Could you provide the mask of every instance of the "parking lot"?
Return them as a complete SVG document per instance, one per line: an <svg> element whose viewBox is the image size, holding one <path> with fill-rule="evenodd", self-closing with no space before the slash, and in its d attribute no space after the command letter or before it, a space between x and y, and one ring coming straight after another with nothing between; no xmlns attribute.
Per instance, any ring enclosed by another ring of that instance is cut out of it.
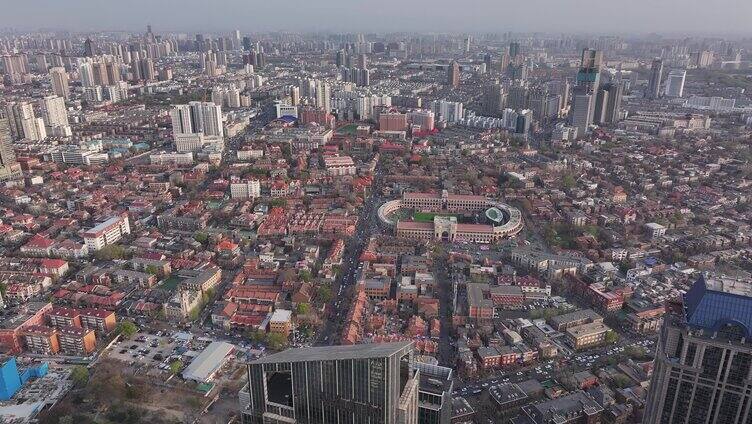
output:
<svg viewBox="0 0 752 424"><path fill-rule="evenodd" d="M179 346L170 337L163 335L155 335L143 333L137 333L130 339L121 341L114 345L109 356L114 359L116 359L134 366L142 365L165 369L168 367L170 357L174 355Z"/></svg>

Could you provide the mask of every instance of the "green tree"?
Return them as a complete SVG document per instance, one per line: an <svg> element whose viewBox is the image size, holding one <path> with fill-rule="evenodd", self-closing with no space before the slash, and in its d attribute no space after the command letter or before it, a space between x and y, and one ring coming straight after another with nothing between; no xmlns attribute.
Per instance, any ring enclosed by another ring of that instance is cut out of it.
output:
<svg viewBox="0 0 752 424"><path fill-rule="evenodd" d="M78 365L72 369L71 377L74 383L78 387L82 387L86 385L89 379L89 371L87 367Z"/></svg>
<svg viewBox="0 0 752 424"><path fill-rule="evenodd" d="M286 346L287 342L287 338L283 334L275 333L267 333L266 340L267 344L271 349L276 350L281 350Z"/></svg>
<svg viewBox="0 0 752 424"><path fill-rule="evenodd" d="M246 337L250 339L252 341L256 343L263 341L265 339L266 335L263 331L250 329L246 333Z"/></svg>
<svg viewBox="0 0 752 424"><path fill-rule="evenodd" d="M310 309L310 305L306 303L299 303L296 308L296 314L299 315L305 315L309 313Z"/></svg>
<svg viewBox="0 0 752 424"><path fill-rule="evenodd" d="M138 330L137 326L131 321L121 321L117 326L116 331L120 334L127 339L131 338Z"/></svg>
<svg viewBox="0 0 752 424"><path fill-rule="evenodd" d="M620 388L624 388L629 387L632 385L632 380L628 377L622 374L618 374L613 377L613 381L616 386Z"/></svg>
<svg viewBox="0 0 752 424"><path fill-rule="evenodd" d="M195 307L189 312L189 319L192 321L194 321L198 319L200 315L201 309L201 305L199 305Z"/></svg>
<svg viewBox="0 0 752 424"><path fill-rule="evenodd" d="M183 365L182 361L178 360L174 360L174 361L170 363L169 367L171 374L176 375L182 370L183 366Z"/></svg>
<svg viewBox="0 0 752 424"><path fill-rule="evenodd" d="M72 416L70 415L64 415L58 419L58 424L74 424L74 420Z"/></svg>
<svg viewBox="0 0 752 424"><path fill-rule="evenodd" d="M148 265L145 270L148 273L152 275L157 275L159 272L158 268L154 265Z"/></svg>
<svg viewBox="0 0 752 424"><path fill-rule="evenodd" d="M1 294L4 299L6 294L7 290L7 286L6 283L2 282L0 282L0 296Z"/></svg>
<svg viewBox="0 0 752 424"><path fill-rule="evenodd" d="M330 286L326 285L322 285L317 288L317 299L323 303L327 303L331 301L332 297L332 291Z"/></svg>
<svg viewBox="0 0 752 424"><path fill-rule="evenodd" d="M619 338L618 334L614 331L609 329L606 333L605 338L605 343L608 344L612 344L617 342Z"/></svg>
<svg viewBox="0 0 752 424"><path fill-rule="evenodd" d="M103 261L108 260L121 259L125 258L126 254L124 247L119 245L108 245L97 251L96 251L94 255L96 259Z"/></svg>
<svg viewBox="0 0 752 424"><path fill-rule="evenodd" d="M312 277L311 272L307 270L301 270L299 274L300 279L305 282L310 282Z"/></svg>
<svg viewBox="0 0 752 424"><path fill-rule="evenodd" d="M568 174L562 178L562 185L566 188L572 188L576 185L576 181L572 175Z"/></svg>
<svg viewBox="0 0 752 424"><path fill-rule="evenodd" d="M194 234L194 240L202 244L206 244L208 240L208 234L201 232Z"/></svg>
<svg viewBox="0 0 752 424"><path fill-rule="evenodd" d="M640 360L650 358L645 348L638 346L627 346L624 353L631 358L635 360Z"/></svg>

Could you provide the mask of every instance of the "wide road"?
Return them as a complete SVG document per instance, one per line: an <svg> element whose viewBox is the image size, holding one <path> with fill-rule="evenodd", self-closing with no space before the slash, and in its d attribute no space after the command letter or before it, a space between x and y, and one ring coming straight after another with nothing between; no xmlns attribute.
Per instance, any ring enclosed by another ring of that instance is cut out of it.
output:
<svg viewBox="0 0 752 424"><path fill-rule="evenodd" d="M452 307L452 300L453 296L452 281L449 275L448 264L448 255L445 249L446 246L437 245L434 251L433 258L435 266L435 271L437 295L440 301L439 308L440 332L438 347L438 360L440 365L454 368L455 364L455 349L452 343L452 318L453 314Z"/></svg>
<svg viewBox="0 0 752 424"><path fill-rule="evenodd" d="M368 241L373 234L380 232L379 222L377 212L382 200L380 196L382 180L381 169L381 161L376 167L373 183L361 209L355 233L346 243L344 256L340 274L332 286L333 298L327 308L330 313L316 339L315 345L326 345L339 344L339 340L347 314L351 305L353 293L350 289L355 283L359 270L359 258Z"/></svg>

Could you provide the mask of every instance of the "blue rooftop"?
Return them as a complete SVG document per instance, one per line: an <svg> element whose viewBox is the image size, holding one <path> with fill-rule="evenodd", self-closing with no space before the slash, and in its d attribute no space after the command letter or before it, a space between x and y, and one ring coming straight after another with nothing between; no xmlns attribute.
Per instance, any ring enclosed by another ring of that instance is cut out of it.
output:
<svg viewBox="0 0 752 424"><path fill-rule="evenodd" d="M713 331L718 331L728 324L742 327L747 338L752 338L752 297L730 292L724 289L722 284L709 284L702 275L683 297L687 324L692 327Z"/></svg>

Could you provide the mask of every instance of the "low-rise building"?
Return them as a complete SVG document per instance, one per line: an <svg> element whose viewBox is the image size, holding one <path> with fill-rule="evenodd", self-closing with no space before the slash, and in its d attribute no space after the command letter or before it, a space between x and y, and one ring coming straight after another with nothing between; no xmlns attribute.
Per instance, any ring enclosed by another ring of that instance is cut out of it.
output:
<svg viewBox="0 0 752 424"><path fill-rule="evenodd" d="M290 333L292 329L292 311L288 310L280 309L276 309L273 313L269 321L269 331L275 333L281 334L287 337Z"/></svg>
<svg viewBox="0 0 752 424"><path fill-rule="evenodd" d="M96 339L94 330L90 329L85 329L78 327L65 326L59 328L57 333L60 349L65 355L80 356L86 356L93 352L96 348Z"/></svg>
<svg viewBox="0 0 752 424"><path fill-rule="evenodd" d="M60 351L60 347L58 339L58 331L53 328L41 325L34 325L23 328L23 332L26 348L32 353L48 355L57 353Z"/></svg>
<svg viewBox="0 0 752 424"><path fill-rule="evenodd" d="M606 338L606 334L610 331L610 328L601 322L594 322L566 328L566 334L568 339L574 348L578 350L587 348L599 345L605 342Z"/></svg>
<svg viewBox="0 0 752 424"><path fill-rule="evenodd" d="M91 229L85 232L83 236L86 244L90 252L98 251L108 245L114 244L118 241L126 234L130 234L131 231L127 214L123 214L113 217L105 221Z"/></svg>

